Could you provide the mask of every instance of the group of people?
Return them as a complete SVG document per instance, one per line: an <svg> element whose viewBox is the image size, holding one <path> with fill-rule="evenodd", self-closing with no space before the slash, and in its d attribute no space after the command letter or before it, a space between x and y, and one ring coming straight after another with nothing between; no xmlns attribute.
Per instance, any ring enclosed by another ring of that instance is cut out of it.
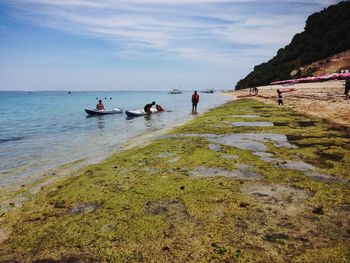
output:
<svg viewBox="0 0 350 263"><path fill-rule="evenodd" d="M153 102L145 105L144 107L144 111L148 114L152 114L151 108L155 105L157 112L161 112L165 111L162 107L161 105L157 104L156 103L154 100ZM197 106L199 102L199 96L196 90L194 92L192 95L192 114L197 114ZM99 102L96 106L96 109L99 110L105 110L102 100L99 100Z"/></svg>

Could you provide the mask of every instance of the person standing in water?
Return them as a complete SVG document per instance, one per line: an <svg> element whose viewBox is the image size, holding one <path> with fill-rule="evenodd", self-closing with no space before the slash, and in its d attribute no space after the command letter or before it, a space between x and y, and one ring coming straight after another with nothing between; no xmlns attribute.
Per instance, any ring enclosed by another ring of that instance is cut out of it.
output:
<svg viewBox="0 0 350 263"><path fill-rule="evenodd" d="M99 110L105 110L104 106L101 99L100 101L99 99L99 103L96 105L96 109Z"/></svg>
<svg viewBox="0 0 350 263"><path fill-rule="evenodd" d="M197 91L194 91L193 95L192 93L192 112L193 114L197 114L197 105L199 102L199 94L198 96Z"/></svg>
<svg viewBox="0 0 350 263"><path fill-rule="evenodd" d="M278 105L284 105L283 101L282 92L278 89L277 88L278 98Z"/></svg>

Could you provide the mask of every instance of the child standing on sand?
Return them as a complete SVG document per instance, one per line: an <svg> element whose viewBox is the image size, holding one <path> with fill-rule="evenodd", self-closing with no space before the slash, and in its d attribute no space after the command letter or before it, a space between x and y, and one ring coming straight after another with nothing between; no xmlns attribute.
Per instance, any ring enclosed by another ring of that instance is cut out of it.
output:
<svg viewBox="0 0 350 263"><path fill-rule="evenodd" d="M284 105L283 102L282 92L278 89L277 88L278 98L278 105Z"/></svg>

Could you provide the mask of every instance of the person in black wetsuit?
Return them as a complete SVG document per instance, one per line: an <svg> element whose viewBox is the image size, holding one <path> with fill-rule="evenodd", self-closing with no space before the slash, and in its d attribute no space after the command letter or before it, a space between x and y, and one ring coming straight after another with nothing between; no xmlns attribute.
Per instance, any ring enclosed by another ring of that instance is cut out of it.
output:
<svg viewBox="0 0 350 263"><path fill-rule="evenodd" d="M278 105L284 105L283 102L282 92L278 89L277 88L278 98Z"/></svg>
<svg viewBox="0 0 350 263"><path fill-rule="evenodd" d="M349 97L350 85L350 80L348 77L345 82L345 89L344 91L345 99L346 101Z"/></svg>
<svg viewBox="0 0 350 263"><path fill-rule="evenodd" d="M151 114L152 113L151 110L152 106L153 106L157 103L153 101L152 103L148 104L145 105L144 110L146 113Z"/></svg>

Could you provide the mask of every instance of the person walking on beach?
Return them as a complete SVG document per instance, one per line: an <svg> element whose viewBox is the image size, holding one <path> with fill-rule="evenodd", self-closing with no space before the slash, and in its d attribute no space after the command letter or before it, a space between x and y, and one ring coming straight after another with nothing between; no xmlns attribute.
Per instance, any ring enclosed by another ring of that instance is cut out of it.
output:
<svg viewBox="0 0 350 263"><path fill-rule="evenodd" d="M350 85L350 80L348 77L345 82L345 92L344 90L345 99L346 101L349 97Z"/></svg>
<svg viewBox="0 0 350 263"><path fill-rule="evenodd" d="M282 92L278 89L277 88L278 98L278 105L284 105L283 101Z"/></svg>
<svg viewBox="0 0 350 263"><path fill-rule="evenodd" d="M199 94L198 96L197 91L193 91L195 92L192 95L192 114L197 114L197 105L199 101Z"/></svg>
<svg viewBox="0 0 350 263"><path fill-rule="evenodd" d="M96 105L96 109L99 110L105 110L104 106L101 99L100 101L99 99L99 103Z"/></svg>
<svg viewBox="0 0 350 263"><path fill-rule="evenodd" d="M144 110L147 114L152 114L151 110L152 106L153 106L157 103L153 101L152 103L148 104L145 105Z"/></svg>

